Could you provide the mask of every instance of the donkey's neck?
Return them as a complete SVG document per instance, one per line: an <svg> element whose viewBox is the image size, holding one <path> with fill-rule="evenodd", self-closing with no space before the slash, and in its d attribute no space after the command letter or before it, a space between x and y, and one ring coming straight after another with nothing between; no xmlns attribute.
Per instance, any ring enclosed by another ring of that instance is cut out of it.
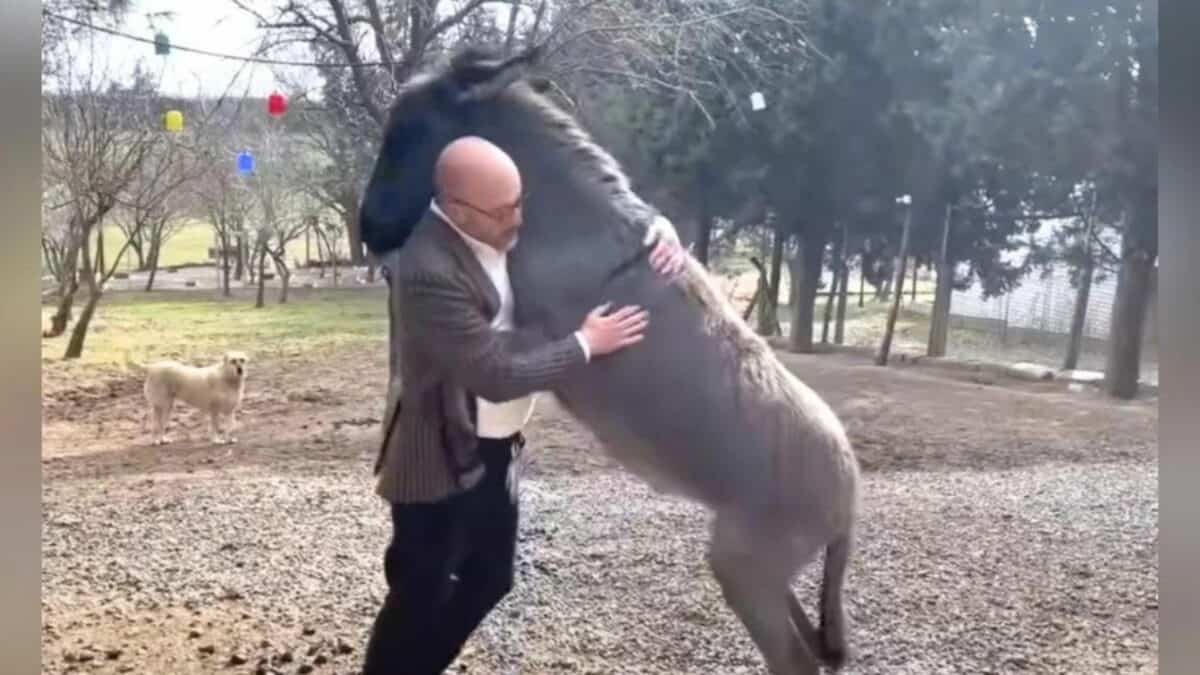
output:
<svg viewBox="0 0 1200 675"><path fill-rule="evenodd" d="M516 97L502 103L503 111L488 118L489 135L512 156L520 169L532 209L529 234L538 238L545 233L537 231L543 227L554 227L556 238L579 236L596 236L605 232L620 239L637 237L635 223L647 219L650 210L630 189L628 180L615 160L592 140L573 119L542 104Z"/></svg>

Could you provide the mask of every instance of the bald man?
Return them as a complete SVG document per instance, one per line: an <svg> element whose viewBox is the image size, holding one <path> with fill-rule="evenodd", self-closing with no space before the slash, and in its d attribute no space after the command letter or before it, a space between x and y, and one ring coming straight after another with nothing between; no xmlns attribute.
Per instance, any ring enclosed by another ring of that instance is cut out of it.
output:
<svg viewBox="0 0 1200 675"><path fill-rule="evenodd" d="M512 460L524 443L521 431L533 411L533 392L552 389L561 379L596 360L640 342L649 321L647 312L637 307L596 307L575 333L548 341L513 325L513 293L507 276L507 253L517 244L522 220L522 184L516 165L500 148L478 137L459 138L444 149L435 167L435 197L426 216L405 243L391 280L396 339L400 340L401 403L390 419L378 466L378 493L392 505L393 537L385 555L385 575L390 589L373 627L365 658L363 675L439 675L451 664L472 632L512 587L518 519L517 477ZM651 227L645 243L655 245L649 261L665 276L679 273L686 257L669 222L662 218Z"/></svg>

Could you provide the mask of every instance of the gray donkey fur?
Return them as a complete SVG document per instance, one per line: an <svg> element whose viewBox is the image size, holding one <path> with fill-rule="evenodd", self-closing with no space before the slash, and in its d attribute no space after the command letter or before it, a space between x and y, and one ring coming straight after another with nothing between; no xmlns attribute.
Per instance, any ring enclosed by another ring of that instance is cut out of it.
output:
<svg viewBox="0 0 1200 675"><path fill-rule="evenodd" d="M650 310L650 326L643 343L584 368L552 393L597 437L615 460L658 490L698 501L713 512L708 560L727 603L745 625L773 674L819 673L819 662L839 669L847 655L843 587L858 505L859 467L842 425L830 406L782 365L769 346L743 322L699 263L691 259L681 280L665 282L646 263L642 237L657 212L635 194L617 162L524 78L535 52L506 59L473 48L409 82L395 100L360 215L364 241L377 256L401 247L433 195L432 168L440 150L455 138L473 134L494 142L515 158L527 191L521 240L509 259L518 323L554 337L576 329L589 309L605 301L640 304ZM819 629L813 628L790 587L791 580L824 549Z"/></svg>

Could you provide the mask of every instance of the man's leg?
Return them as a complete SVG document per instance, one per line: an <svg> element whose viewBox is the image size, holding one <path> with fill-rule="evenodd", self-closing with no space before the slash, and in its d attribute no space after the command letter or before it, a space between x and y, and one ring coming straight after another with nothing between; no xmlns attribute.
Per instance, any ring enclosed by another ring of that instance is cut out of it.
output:
<svg viewBox="0 0 1200 675"><path fill-rule="evenodd" d="M466 556L457 571L459 581L443 614L439 629L443 650L437 662L444 670L452 663L467 640L491 610L506 596L513 586L518 520L518 495L516 482L509 484L509 471L512 459L512 442L487 439L481 441L480 453L486 464L486 473L479 486L469 493L469 501L465 506Z"/></svg>
<svg viewBox="0 0 1200 675"><path fill-rule="evenodd" d="M433 504L392 504L393 538L385 554L385 573L389 590L372 629L364 660L363 675L439 675L445 667L437 665L443 650L436 647L440 643L436 622L443 612L449 591L449 576L456 545L461 540L462 500L457 497Z"/></svg>

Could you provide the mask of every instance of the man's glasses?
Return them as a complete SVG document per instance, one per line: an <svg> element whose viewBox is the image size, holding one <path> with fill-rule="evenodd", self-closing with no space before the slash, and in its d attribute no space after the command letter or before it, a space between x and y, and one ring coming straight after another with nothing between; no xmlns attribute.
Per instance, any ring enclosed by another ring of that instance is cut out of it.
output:
<svg viewBox="0 0 1200 675"><path fill-rule="evenodd" d="M494 219L503 221L508 219L521 210L528 195L528 191L525 191L512 203L489 208L480 207L465 200L452 196L444 197L449 201L455 202L476 212Z"/></svg>

